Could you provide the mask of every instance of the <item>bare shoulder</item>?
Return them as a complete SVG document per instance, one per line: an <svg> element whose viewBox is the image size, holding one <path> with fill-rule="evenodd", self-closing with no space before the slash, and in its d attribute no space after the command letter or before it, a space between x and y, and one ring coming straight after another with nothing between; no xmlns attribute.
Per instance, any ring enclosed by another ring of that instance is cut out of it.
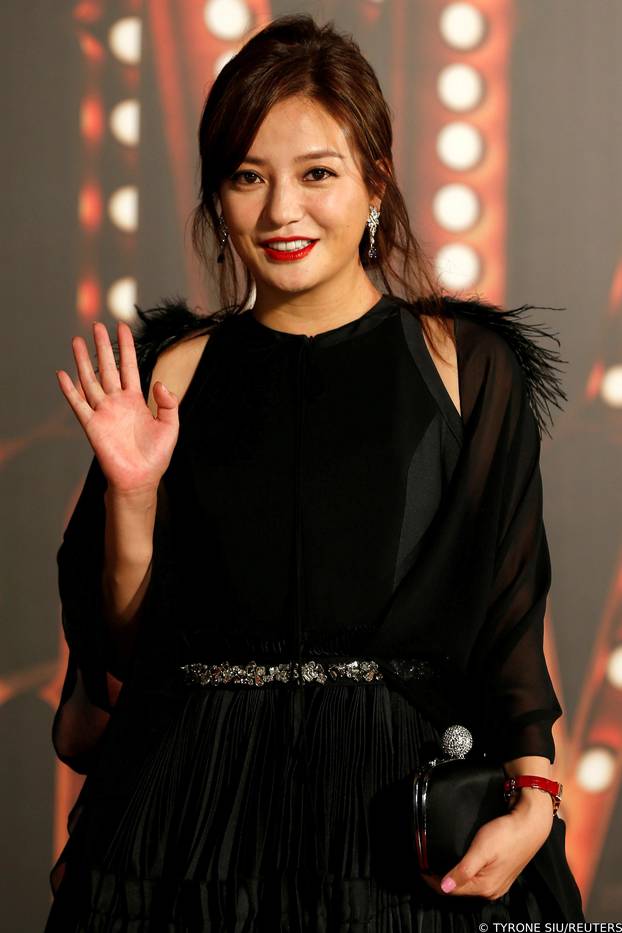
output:
<svg viewBox="0 0 622 933"><path fill-rule="evenodd" d="M153 387L156 381L162 381L170 391L175 394L180 402L189 386L205 346L210 336L209 332L193 336L185 337L166 347L158 356L152 371L149 385L148 404L155 418L157 409L153 395Z"/></svg>
<svg viewBox="0 0 622 933"><path fill-rule="evenodd" d="M448 335L435 316L422 314L426 324L432 333L435 346L431 344L424 330L422 331L427 348L449 395L460 415L461 409L459 386L459 375L455 340ZM448 318L453 333L455 334L453 318Z"/></svg>

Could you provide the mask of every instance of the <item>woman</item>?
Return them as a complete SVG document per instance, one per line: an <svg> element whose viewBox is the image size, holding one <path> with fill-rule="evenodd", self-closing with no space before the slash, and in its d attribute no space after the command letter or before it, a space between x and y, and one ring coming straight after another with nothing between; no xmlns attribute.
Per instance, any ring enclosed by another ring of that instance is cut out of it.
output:
<svg viewBox="0 0 622 933"><path fill-rule="evenodd" d="M482 826L465 856L444 879L417 871L398 790L437 750L443 728L457 721L470 727L478 750L513 774L549 775L555 752L550 726L561 714L542 653L543 618L551 571L542 514L539 450L544 411L563 394L553 370L556 356L535 344L518 313L441 294L418 248L393 173L390 118L375 75L354 42L306 16L283 17L255 35L221 71L207 98L199 130L202 182L193 231L196 248L211 269L215 232L223 309L206 320L179 299L140 313L142 332L118 324L119 369L104 325L94 324L98 377L82 338L73 339L79 386L61 371L58 384L95 450L91 467L59 552L59 585L70 660L52 735L58 756L87 779L69 820L70 839L50 875L55 897L46 930L348 931L463 930L485 921L582 919L581 900L564 853L564 828L548 794L533 786L522 789L505 815Z"/></svg>

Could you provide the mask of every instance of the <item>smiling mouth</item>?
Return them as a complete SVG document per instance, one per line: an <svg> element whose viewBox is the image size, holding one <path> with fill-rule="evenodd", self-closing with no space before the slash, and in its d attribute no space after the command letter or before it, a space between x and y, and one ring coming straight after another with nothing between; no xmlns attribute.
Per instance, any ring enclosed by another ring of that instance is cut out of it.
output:
<svg viewBox="0 0 622 933"><path fill-rule="evenodd" d="M278 261L294 261L303 258L308 255L318 241L301 238L293 240L279 240L267 241L260 244L269 258Z"/></svg>
<svg viewBox="0 0 622 933"><path fill-rule="evenodd" d="M317 242L315 240L304 238L292 240L279 240L263 241L260 245L274 250L283 251L293 251L305 248L311 243Z"/></svg>

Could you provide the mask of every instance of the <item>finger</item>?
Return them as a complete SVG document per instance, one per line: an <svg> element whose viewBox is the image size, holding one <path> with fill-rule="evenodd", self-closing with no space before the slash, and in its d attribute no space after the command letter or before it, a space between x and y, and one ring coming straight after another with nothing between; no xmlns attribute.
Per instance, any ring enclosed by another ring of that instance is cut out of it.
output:
<svg viewBox="0 0 622 933"><path fill-rule="evenodd" d="M78 378L77 380L77 384L76 384L75 380L73 384L80 396L84 401L86 401L86 397L84 391L80 382Z"/></svg>
<svg viewBox="0 0 622 933"><path fill-rule="evenodd" d="M456 866L445 874L440 881L441 888L445 893L462 895L472 893L474 888L481 883L481 878L477 877L490 862L490 857L483 846L479 847L472 843L467 852Z"/></svg>
<svg viewBox="0 0 622 933"><path fill-rule="evenodd" d="M455 895L464 896L474 896L487 897L491 889L491 882L489 878L484 879L480 876L466 883L459 889L455 889L450 892L445 892L441 886L441 881L444 876L434 874L422 873L422 876L427 884L438 894L442 896L451 896Z"/></svg>
<svg viewBox="0 0 622 933"><path fill-rule="evenodd" d="M479 876L448 892L444 892L446 896L473 896L490 898L493 888L492 880L486 877Z"/></svg>
<svg viewBox="0 0 622 933"><path fill-rule="evenodd" d="M57 371L57 378L62 391L77 419L83 428L85 428L94 411L75 386L69 375L64 370Z"/></svg>
<svg viewBox="0 0 622 933"><path fill-rule="evenodd" d="M86 400L94 410L97 405L105 395L105 393L94 372L85 340L81 337L74 337L72 340L72 347L78 372L78 377L84 391Z"/></svg>
<svg viewBox="0 0 622 933"><path fill-rule="evenodd" d="M107 393L112 393L121 389L121 383L107 328L103 323L97 321L93 323L93 332L96 349L98 364L98 371L99 377L103 390Z"/></svg>
<svg viewBox="0 0 622 933"><path fill-rule="evenodd" d="M157 419L163 423L175 427L178 422L178 407L179 401L176 395L170 392L162 382L158 379L153 386L153 396L157 406Z"/></svg>
<svg viewBox="0 0 622 933"><path fill-rule="evenodd" d="M120 321L117 328L118 342L120 354L120 366L121 384L124 389L129 389L142 392L135 345L132 331L128 324Z"/></svg>

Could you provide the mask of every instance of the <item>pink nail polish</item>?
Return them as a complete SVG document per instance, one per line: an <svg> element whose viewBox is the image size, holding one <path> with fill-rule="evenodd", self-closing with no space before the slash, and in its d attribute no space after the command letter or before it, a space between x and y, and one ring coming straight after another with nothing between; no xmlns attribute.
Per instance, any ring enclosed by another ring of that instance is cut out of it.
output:
<svg viewBox="0 0 622 933"><path fill-rule="evenodd" d="M446 877L441 883L441 887L444 892L447 893L451 892L456 886L456 882L450 877Z"/></svg>

